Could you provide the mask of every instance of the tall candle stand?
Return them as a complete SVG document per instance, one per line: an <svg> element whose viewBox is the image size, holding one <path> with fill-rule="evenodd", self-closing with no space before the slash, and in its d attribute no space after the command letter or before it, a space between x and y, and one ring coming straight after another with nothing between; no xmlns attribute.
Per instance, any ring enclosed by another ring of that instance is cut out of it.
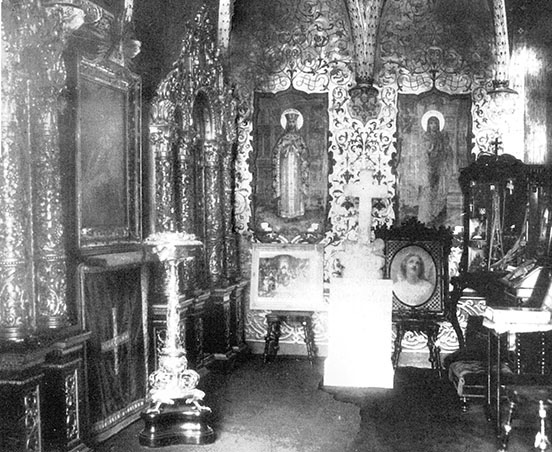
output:
<svg viewBox="0 0 552 452"><path fill-rule="evenodd" d="M215 432L207 423L211 409L201 404L205 393L197 388L200 376L197 372L187 367L186 353L180 339L179 323L177 266L181 261L193 259L193 252L202 245L193 235L180 233L167 232L153 234L144 241L144 251L146 259L161 262L165 272L165 284L164 291L167 301L166 323L167 327L166 339L159 355L159 368L149 376L148 398L149 406L140 416L146 425L139 435L139 444L150 447L158 447L179 444L209 444L215 440Z"/></svg>

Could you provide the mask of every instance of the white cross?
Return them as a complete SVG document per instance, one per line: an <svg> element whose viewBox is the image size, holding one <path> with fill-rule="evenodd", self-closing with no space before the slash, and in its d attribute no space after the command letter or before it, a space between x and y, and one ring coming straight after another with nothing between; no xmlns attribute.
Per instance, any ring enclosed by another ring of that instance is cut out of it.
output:
<svg viewBox="0 0 552 452"><path fill-rule="evenodd" d="M360 242L369 243L371 238L372 216L372 199L378 199L389 198L386 185L378 185L373 176L374 170L370 169L362 169L359 174L359 180L351 184L346 185L344 191L345 196L351 196L359 198L358 241Z"/></svg>
<svg viewBox="0 0 552 452"><path fill-rule="evenodd" d="M128 330L118 336L117 315L117 310L114 306L112 309L113 335L114 336L110 339L101 343L101 351L105 352L113 350L114 354L114 371L117 376L119 373L119 368L118 347L130 341L130 336Z"/></svg>

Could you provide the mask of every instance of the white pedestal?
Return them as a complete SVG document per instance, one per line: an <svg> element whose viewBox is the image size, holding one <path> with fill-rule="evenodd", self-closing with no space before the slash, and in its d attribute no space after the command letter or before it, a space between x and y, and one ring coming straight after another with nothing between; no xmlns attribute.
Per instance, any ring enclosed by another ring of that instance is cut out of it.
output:
<svg viewBox="0 0 552 452"><path fill-rule="evenodd" d="M351 282L336 279L332 281L328 322L329 333L328 354L324 366L324 386L371 388L393 388L394 372L391 361L392 351L392 280L368 280Z"/></svg>

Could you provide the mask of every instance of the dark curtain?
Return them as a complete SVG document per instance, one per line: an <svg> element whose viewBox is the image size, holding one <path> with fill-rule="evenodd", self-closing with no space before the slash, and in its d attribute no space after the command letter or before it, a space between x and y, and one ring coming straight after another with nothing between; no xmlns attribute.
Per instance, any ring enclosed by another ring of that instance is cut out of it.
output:
<svg viewBox="0 0 552 452"><path fill-rule="evenodd" d="M140 268L130 269L84 273L84 300L87 327L93 333L89 345L89 381L91 421L95 423L126 407L134 401L145 396L146 389L145 378L146 366L144 358L144 341L142 323L142 309L140 275ZM126 343L119 345L117 353L112 350L102 350L100 345L114 337L113 308L115 312L118 337L128 331L129 339ZM118 373L116 373L115 359L117 355Z"/></svg>

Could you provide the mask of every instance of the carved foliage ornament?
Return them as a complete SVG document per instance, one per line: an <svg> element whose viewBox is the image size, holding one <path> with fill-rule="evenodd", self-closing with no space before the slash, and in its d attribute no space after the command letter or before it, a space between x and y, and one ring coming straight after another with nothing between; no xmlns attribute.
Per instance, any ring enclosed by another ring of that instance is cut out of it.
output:
<svg viewBox="0 0 552 452"><path fill-rule="evenodd" d="M224 79L224 72L220 55L216 46L216 29L206 7L202 7L187 25L180 54L171 71L159 85L156 97L153 101L149 140L154 144L156 175L156 229L163 231L182 229L198 231L205 244L205 258L212 282L216 282L225 276L224 269L230 269L235 265L230 262L235 254L232 236L231 210L222 205L220 193L230 193L231 178L221 166L232 149L231 145L236 136L235 127L236 104ZM196 193L198 186L204 187L204 192ZM193 265L203 265L199 258Z"/></svg>
<svg viewBox="0 0 552 452"><path fill-rule="evenodd" d="M36 318L47 326L59 326L64 323L67 310L65 296L66 288L65 251L63 239L58 123L58 97L65 81L65 70L61 57L69 33L77 24L73 23L74 16L68 13L68 9L57 6L45 8L39 2L20 2L4 11L2 33L4 52L2 94L3 98L2 155L4 180L0 222L3 226L6 247L2 247L1 268L3 290L1 308L6 314L0 327L22 329L35 327ZM34 268L23 262L30 255L35 261ZM28 206L31 192L33 203L28 211L16 206ZM34 271L35 291L30 285L32 267ZM35 245L33 250L26 249L31 242ZM33 240L27 240L33 234Z"/></svg>

